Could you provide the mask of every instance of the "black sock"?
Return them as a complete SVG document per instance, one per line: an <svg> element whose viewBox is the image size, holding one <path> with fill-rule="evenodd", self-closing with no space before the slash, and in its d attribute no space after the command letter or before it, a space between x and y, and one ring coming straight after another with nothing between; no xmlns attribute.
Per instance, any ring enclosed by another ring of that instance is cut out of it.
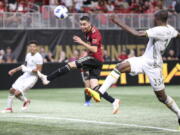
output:
<svg viewBox="0 0 180 135"><path fill-rule="evenodd" d="M100 85L98 85L94 87L93 90L98 91L100 87Z"/></svg>
<svg viewBox="0 0 180 135"><path fill-rule="evenodd" d="M47 76L47 80L51 81L58 77L67 73L71 70L70 69L69 65L65 65L65 66L59 68L55 71L51 73L51 74Z"/></svg>
<svg viewBox="0 0 180 135"><path fill-rule="evenodd" d="M100 87L100 85L99 85L94 88L92 89L96 91L100 94L101 98L102 97L107 101L111 103L112 103L116 100L106 92L103 94L98 91Z"/></svg>
<svg viewBox="0 0 180 135"><path fill-rule="evenodd" d="M99 92L101 96L102 97L107 101L111 103L112 103L116 100L112 97L106 92L103 94Z"/></svg>
<svg viewBox="0 0 180 135"><path fill-rule="evenodd" d="M85 102L87 102L91 100L91 96L88 96L84 90L85 100Z"/></svg>

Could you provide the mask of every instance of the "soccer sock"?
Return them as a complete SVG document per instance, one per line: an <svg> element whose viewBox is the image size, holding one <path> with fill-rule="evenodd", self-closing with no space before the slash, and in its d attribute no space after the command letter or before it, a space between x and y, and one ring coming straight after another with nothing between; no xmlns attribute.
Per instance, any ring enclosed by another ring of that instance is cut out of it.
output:
<svg viewBox="0 0 180 135"><path fill-rule="evenodd" d="M59 68L55 71L49 75L47 76L47 80L51 81L56 78L69 72L71 68L70 67L69 65L65 65L65 66Z"/></svg>
<svg viewBox="0 0 180 135"><path fill-rule="evenodd" d="M111 103L112 103L116 100L106 92L105 92L102 94L99 90L100 86L99 85L93 88L93 90L98 91L98 92L100 95L102 97L107 101Z"/></svg>
<svg viewBox="0 0 180 135"><path fill-rule="evenodd" d="M21 101L25 102L26 100L27 102L27 98L23 95L18 95L20 96L15 97Z"/></svg>
<svg viewBox="0 0 180 135"><path fill-rule="evenodd" d="M107 101L111 103L112 103L116 100L114 98L110 96L107 92L104 92L102 95L100 92L101 97L102 97Z"/></svg>
<svg viewBox="0 0 180 135"><path fill-rule="evenodd" d="M7 104L7 108L12 108L13 101L15 96L11 94L8 96Z"/></svg>
<svg viewBox="0 0 180 135"><path fill-rule="evenodd" d="M120 76L120 71L119 73L118 69L115 68L108 76L105 80L105 81L101 87L100 86L99 92L102 94L106 92L108 88L109 89L110 88L112 84L116 83L118 79Z"/></svg>
<svg viewBox="0 0 180 135"><path fill-rule="evenodd" d="M91 100L91 96L88 96L84 90L85 100L85 102L87 102Z"/></svg>
<svg viewBox="0 0 180 135"><path fill-rule="evenodd" d="M167 98L165 102L166 106L172 111L175 113L176 113L176 114L179 120L180 118L180 110L175 101L169 96L167 96Z"/></svg>

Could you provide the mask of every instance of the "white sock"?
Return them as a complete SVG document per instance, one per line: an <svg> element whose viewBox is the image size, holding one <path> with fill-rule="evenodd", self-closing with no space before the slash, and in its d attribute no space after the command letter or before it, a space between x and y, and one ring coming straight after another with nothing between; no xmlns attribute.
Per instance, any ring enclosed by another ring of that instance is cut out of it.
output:
<svg viewBox="0 0 180 135"><path fill-rule="evenodd" d="M116 83L118 79L120 76L120 72L115 68L107 77L105 80L105 81L101 87L100 86L99 92L103 94L108 90L106 89L109 89L110 88L112 84Z"/></svg>
<svg viewBox="0 0 180 135"><path fill-rule="evenodd" d="M13 101L15 96L10 94L8 97L7 104L7 108L12 108Z"/></svg>
<svg viewBox="0 0 180 135"><path fill-rule="evenodd" d="M169 96L167 96L167 100L165 102L166 106L172 111L175 113L176 113L176 114L179 120L180 118L180 110L175 101Z"/></svg>

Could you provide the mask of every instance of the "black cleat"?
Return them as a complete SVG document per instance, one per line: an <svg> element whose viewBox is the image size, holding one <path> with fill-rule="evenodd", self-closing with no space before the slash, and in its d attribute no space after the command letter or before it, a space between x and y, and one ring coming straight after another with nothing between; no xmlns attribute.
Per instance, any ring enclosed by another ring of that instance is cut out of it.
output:
<svg viewBox="0 0 180 135"><path fill-rule="evenodd" d="M180 119L178 119L178 125L179 123L178 129L180 132Z"/></svg>

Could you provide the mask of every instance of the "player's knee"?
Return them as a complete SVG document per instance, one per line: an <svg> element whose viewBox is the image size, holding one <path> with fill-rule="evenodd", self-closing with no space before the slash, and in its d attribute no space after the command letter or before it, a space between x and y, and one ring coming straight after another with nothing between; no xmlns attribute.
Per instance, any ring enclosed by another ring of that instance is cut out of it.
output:
<svg viewBox="0 0 180 135"><path fill-rule="evenodd" d="M160 102L165 103L167 98L167 96L164 90L163 88L163 90L155 91L156 96Z"/></svg>
<svg viewBox="0 0 180 135"><path fill-rule="evenodd" d="M122 72L122 71L124 67L122 63L118 63L116 66L116 69L118 69L118 71Z"/></svg>
<svg viewBox="0 0 180 135"><path fill-rule="evenodd" d="M11 88L9 92L10 94L14 95L15 93L15 89Z"/></svg>
<svg viewBox="0 0 180 135"><path fill-rule="evenodd" d="M165 97L161 96L157 96L157 97L159 101L159 102L164 103L165 103L166 99Z"/></svg>
<svg viewBox="0 0 180 135"><path fill-rule="evenodd" d="M16 90L14 94L16 97L20 96L21 94L21 92L17 90Z"/></svg>
<svg viewBox="0 0 180 135"><path fill-rule="evenodd" d="M68 65L70 68L76 68L76 64L74 60L73 62L69 62Z"/></svg>

